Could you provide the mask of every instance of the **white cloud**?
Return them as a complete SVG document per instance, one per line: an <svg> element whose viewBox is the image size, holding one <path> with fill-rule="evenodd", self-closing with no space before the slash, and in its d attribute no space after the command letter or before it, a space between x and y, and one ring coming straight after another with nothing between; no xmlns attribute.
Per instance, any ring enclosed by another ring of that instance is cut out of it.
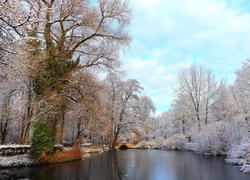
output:
<svg viewBox="0 0 250 180"><path fill-rule="evenodd" d="M155 71L156 74L161 74L165 72L165 68L163 67L157 67Z"/></svg>
<svg viewBox="0 0 250 180"><path fill-rule="evenodd" d="M136 59L131 62L133 67L134 67L135 70L139 70L142 69L152 66L156 65L154 64L156 63L152 60L146 60Z"/></svg>

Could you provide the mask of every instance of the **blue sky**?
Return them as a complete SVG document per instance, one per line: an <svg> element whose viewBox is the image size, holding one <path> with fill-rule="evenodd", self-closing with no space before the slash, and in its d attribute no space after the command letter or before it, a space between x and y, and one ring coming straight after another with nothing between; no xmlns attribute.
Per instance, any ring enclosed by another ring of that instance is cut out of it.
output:
<svg viewBox="0 0 250 180"><path fill-rule="evenodd" d="M233 82L235 77L234 72L241 67L241 62L250 57L250 0L243 0L130 0L130 5L133 15L132 22L130 30L133 40L130 47L122 57L124 68L127 72L128 78L136 78L144 88L144 94L152 98L157 110L158 114L169 109L174 96L173 87L177 87L176 80L177 76L181 69L188 67L192 64L202 65L211 69L218 79L225 77L229 83Z"/></svg>

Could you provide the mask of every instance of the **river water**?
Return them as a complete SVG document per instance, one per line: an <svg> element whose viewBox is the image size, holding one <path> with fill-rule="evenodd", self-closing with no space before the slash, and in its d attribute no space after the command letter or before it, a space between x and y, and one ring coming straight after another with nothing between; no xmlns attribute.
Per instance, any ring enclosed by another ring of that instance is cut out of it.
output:
<svg viewBox="0 0 250 180"><path fill-rule="evenodd" d="M250 180L250 175L247 175L240 172L240 168L224 163L224 157L207 157L193 154L192 152L156 150L124 150L122 151L106 152L102 154L93 155L85 159L67 163L56 164L47 166L29 167L5 169L0 170L0 179L20 179L43 180L117 180L121 179L132 180Z"/></svg>

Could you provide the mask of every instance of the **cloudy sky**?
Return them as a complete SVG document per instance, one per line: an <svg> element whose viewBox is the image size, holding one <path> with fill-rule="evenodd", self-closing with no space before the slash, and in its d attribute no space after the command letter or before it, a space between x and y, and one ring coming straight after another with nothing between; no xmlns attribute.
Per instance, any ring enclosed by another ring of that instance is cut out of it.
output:
<svg viewBox="0 0 250 180"><path fill-rule="evenodd" d="M137 79L144 88L144 94L152 98L157 110L158 114L169 109L173 98L173 87L176 87L176 78L181 69L189 67L192 64L202 65L212 70L218 79L225 77L230 84L234 81L234 72L241 67L241 62L250 57L250 0L130 0L130 4L133 14L132 22L130 29L133 40L130 47L122 57L124 66L127 71L127 77Z"/></svg>

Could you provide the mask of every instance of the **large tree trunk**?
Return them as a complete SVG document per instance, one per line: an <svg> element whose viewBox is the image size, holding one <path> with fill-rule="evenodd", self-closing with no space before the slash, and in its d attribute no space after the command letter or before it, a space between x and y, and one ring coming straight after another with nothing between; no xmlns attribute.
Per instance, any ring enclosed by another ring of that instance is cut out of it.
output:
<svg viewBox="0 0 250 180"><path fill-rule="evenodd" d="M24 135L23 138L24 136L23 140L23 144L28 144L30 135L30 133L31 121L29 121L26 125L25 129L24 130Z"/></svg>
<svg viewBox="0 0 250 180"><path fill-rule="evenodd" d="M115 147L117 144L117 142L119 138L119 132L117 132L116 131L115 136L112 143L112 149L115 149Z"/></svg>
<svg viewBox="0 0 250 180"><path fill-rule="evenodd" d="M6 121L4 125L4 127L1 133L2 139L1 140L1 144L2 144L6 143L7 131L8 121Z"/></svg>
<svg viewBox="0 0 250 180"><path fill-rule="evenodd" d="M30 102L28 102L28 104L25 111L24 112L22 119L22 125L21 134L21 138L22 144L27 144L29 140L30 129L31 127L31 122L32 114L33 114ZM31 100L27 100L29 101Z"/></svg>
<svg viewBox="0 0 250 180"><path fill-rule="evenodd" d="M33 91L32 90L32 81L30 77L28 87L28 94L23 96L25 97L23 98L27 98L27 103L25 105L22 118L22 125L21 136L22 144L27 144L29 140L29 136L31 124L31 119L33 115L32 100L33 99L32 96Z"/></svg>
<svg viewBox="0 0 250 180"><path fill-rule="evenodd" d="M1 127L1 136L2 136L1 140L1 144L4 144L6 141L8 126L8 124L10 120L10 100L12 92L10 94L5 97L4 98L2 108L2 115L0 127Z"/></svg>
<svg viewBox="0 0 250 180"><path fill-rule="evenodd" d="M113 141L114 137L113 139L114 135L114 126L113 128L114 124L114 120L111 120L111 127L110 131L109 144L109 149L113 149Z"/></svg>
<svg viewBox="0 0 250 180"><path fill-rule="evenodd" d="M79 145L78 144L80 143L81 131L81 123L79 119L79 122L77 124L77 135L76 137L75 144Z"/></svg>
<svg viewBox="0 0 250 180"><path fill-rule="evenodd" d="M62 144L63 142L64 135L64 131L65 117L65 107L64 104L61 108L61 125L59 133L59 143Z"/></svg>

